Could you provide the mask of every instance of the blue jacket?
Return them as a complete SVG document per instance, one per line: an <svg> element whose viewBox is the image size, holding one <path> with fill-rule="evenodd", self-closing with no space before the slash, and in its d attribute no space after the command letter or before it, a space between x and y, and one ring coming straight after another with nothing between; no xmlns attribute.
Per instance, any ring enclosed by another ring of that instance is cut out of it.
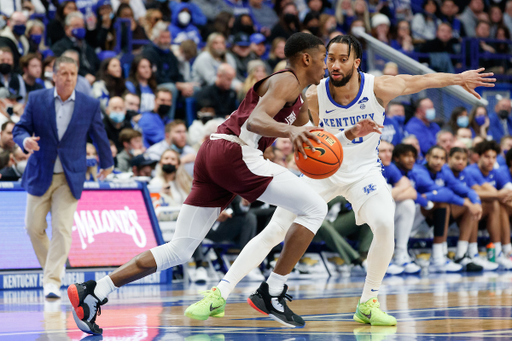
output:
<svg viewBox="0 0 512 341"><path fill-rule="evenodd" d="M167 116L161 118L158 113L152 112L145 112L142 116L138 123L139 127L142 131L144 144L147 149L154 144L162 141L165 137L165 125L171 121Z"/></svg>
<svg viewBox="0 0 512 341"><path fill-rule="evenodd" d="M474 182L473 184L481 185L485 183L489 183L490 184L497 189L500 190L508 183L511 182L510 175L508 168L504 167L504 168L495 169L491 170L487 176L483 175L477 164L469 165L465 170L467 174Z"/></svg>
<svg viewBox="0 0 512 341"><path fill-rule="evenodd" d="M386 141L394 145L398 144L402 141L403 137L403 133L402 129L399 124L394 117L388 117L386 116L384 120L381 138Z"/></svg>
<svg viewBox="0 0 512 341"><path fill-rule="evenodd" d="M412 134L416 136L419 142L421 151L423 155L426 155L429 148L437 144L436 138L436 134L440 131L440 127L432 121L428 127L419 119L413 116L407 123L404 128L408 135Z"/></svg>
<svg viewBox="0 0 512 341"><path fill-rule="evenodd" d="M431 177L434 182L439 185L451 189L454 193L456 197L455 200L459 202L458 205L462 207L464 200L461 198L468 198L472 203L477 204L481 204L481 200L474 190L467 186L466 183L456 178L449 166L445 164L442 168L441 171L436 173L429 171Z"/></svg>
<svg viewBox="0 0 512 341"><path fill-rule="evenodd" d="M493 140L494 140L499 143L504 135L512 135L512 117L509 115L507 118L507 125L508 131L506 132L505 133L503 125L501 121L501 120L496 113L489 113L488 115L490 122L489 131L492 136Z"/></svg>
<svg viewBox="0 0 512 341"><path fill-rule="evenodd" d="M13 130L14 141L22 148L24 139L34 135L40 137L39 145L41 150L34 152L28 160L27 166L22 178L22 185L30 195L41 196L48 190L52 182L54 166L57 156L60 158L68 184L73 195L76 199L80 199L85 179L86 167L86 143L89 135L96 146L100 160L100 168L107 169L114 165L108 139L102 122L99 101L76 91L74 111L68 127L61 140L58 139L54 94L54 88L34 91L29 94L28 102L19 122L15 126Z"/></svg>
<svg viewBox="0 0 512 341"><path fill-rule="evenodd" d="M193 40L198 46L202 44L202 39L201 34L198 28L194 26L193 13L191 16L192 18L187 26L183 26L179 23L178 18L179 13L185 9L187 9L192 13L191 4L189 3L180 3L176 5L175 4L172 14L171 24L169 28L172 38L172 43L179 45L186 40Z"/></svg>

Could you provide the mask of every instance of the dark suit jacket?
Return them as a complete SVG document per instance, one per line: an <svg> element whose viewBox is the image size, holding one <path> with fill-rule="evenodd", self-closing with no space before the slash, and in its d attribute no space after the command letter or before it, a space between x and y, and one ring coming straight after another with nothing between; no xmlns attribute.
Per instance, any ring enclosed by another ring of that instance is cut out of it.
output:
<svg viewBox="0 0 512 341"><path fill-rule="evenodd" d="M13 139L22 149L24 139L34 135L40 137L39 145L41 150L35 152L29 159L22 180L22 185L31 195L42 196L52 184L54 166L57 156L60 158L69 187L74 197L79 199L82 193L86 170L86 142L89 134L97 148L101 169L107 169L114 165L109 142L102 122L99 101L87 96L82 93L75 91L75 105L71 120L61 140L59 142L57 129L54 93L54 88L30 92L23 116L13 129Z"/></svg>

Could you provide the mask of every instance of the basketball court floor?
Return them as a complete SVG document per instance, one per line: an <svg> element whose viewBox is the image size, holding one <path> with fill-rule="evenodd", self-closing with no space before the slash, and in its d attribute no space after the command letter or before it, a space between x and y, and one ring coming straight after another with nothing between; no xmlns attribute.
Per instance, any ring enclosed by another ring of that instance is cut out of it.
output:
<svg viewBox="0 0 512 341"><path fill-rule="evenodd" d="M44 300L41 290L10 290L0 291L0 340L110 340L115 341L172 340L202 341L211 340L351 340L373 341L378 340L512 340L512 272L499 272L474 275L458 274L432 274L424 276L393 276L385 278L380 297L382 309L397 317L398 327L374 327L353 322L352 316L363 285L364 277L291 281L289 293L295 298L290 305L294 311L303 316L306 322L305 328L299 329L282 328L278 323L256 312L245 301L247 297L260 283L242 282L228 301L225 317L203 321L191 320L183 315L185 307L200 298L198 290L208 289L210 285L136 285L124 287L109 297L110 302L104 307L97 321L104 330L103 336L88 336L76 328L70 309L70 305L63 289L63 299L54 301Z"/></svg>

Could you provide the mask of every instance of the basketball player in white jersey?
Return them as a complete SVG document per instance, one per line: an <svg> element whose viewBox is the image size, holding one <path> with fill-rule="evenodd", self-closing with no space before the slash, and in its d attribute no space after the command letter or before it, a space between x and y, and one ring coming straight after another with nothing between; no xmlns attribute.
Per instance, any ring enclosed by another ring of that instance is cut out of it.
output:
<svg viewBox="0 0 512 341"><path fill-rule="evenodd" d="M310 87L307 93L307 99L311 116L315 124L336 135L342 144L344 152L344 160L338 172L327 179L318 180L302 177L326 202L341 194L352 204L358 224L367 223L373 231L374 237L367 257L368 265L367 274L361 298L357 306L354 320L361 323L384 326L396 325L396 319L380 309L377 297L381 283L393 255L394 247L394 219L395 207L390 190L381 171L381 164L378 154L378 149L385 108L391 100L401 95L413 94L428 88L438 88L453 85L459 85L479 99L481 97L473 90L479 86L493 87L495 79L489 78L493 73L481 73L483 69L467 71L460 74L437 73L418 76L405 75L376 77L359 71L362 53L361 45L353 36L347 35L334 37L328 44L327 65L330 77L321 81L319 85ZM224 301L238 282L254 268L260 264L271 249L283 240L296 215L291 212L278 208L268 226L257 236L247 244L226 275L217 286ZM261 301L261 287L247 300L254 307L258 305L254 302ZM362 125L366 126L370 120L375 128L372 133L361 135ZM190 307L207 304L204 299ZM267 309L279 310L278 305ZM281 279L283 287L287 276ZM286 321L278 321L286 325Z"/></svg>

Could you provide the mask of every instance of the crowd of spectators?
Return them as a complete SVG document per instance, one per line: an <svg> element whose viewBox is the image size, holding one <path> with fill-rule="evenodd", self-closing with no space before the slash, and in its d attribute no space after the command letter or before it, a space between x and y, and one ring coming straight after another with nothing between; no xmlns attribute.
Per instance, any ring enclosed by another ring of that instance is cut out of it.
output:
<svg viewBox="0 0 512 341"><path fill-rule="evenodd" d="M30 0L0 1L0 168L1 180L17 180L22 176L27 157L12 141L12 127L20 119L30 91L53 87L53 64L57 56L65 55L78 61L79 73L76 90L100 100L103 119L116 163L116 172L150 179L150 188L161 194L159 205L180 206L190 190L195 155L202 141L233 112L250 88L271 73L286 67L284 48L286 39L298 31L310 32L327 43L335 35L352 33L355 26L361 28L382 42L401 52L429 52L431 67L439 71L452 71L460 66L461 59L450 59L450 55L460 53L464 38L498 39L503 41L478 41L479 51L491 54L509 54L512 25L512 1L455 0L395 1L335 0L248 0L192 0L188 1L98 0L66 1ZM438 122L432 100L424 99L413 105L408 97L388 105L382 138L391 145L413 144L415 161L423 168L431 155L433 146L442 145L445 161L453 156L451 147L463 148L469 164L479 164L480 155L496 150L498 168L508 170L512 159L506 158L512 127L510 100L502 99L495 107L455 108L448 122ZM343 214L343 226L352 221L350 205L343 201L330 204L334 210L321 232L331 249L345 254L344 262L362 266L371 235L369 229L361 230L355 237L352 230L336 231L336 217ZM296 174L300 173L294 163L292 145L287 139L280 139L264 153L267 158L286 167ZM511 70L511 58L497 59L490 56L479 63L492 72L505 74ZM263 228L273 208L250 205L257 218L256 232ZM88 181L96 181L97 157L92 143L88 148ZM358 252L338 240L335 233L360 241ZM475 146L482 141L501 141L501 148L482 151ZM397 64L387 63L383 74L397 75ZM509 202L509 194L500 194L495 197L502 206ZM186 110L192 110L196 119L191 123L186 121ZM510 240L501 240L504 252L509 252ZM496 188L497 193L508 193L505 187ZM490 236L497 243L496 232ZM412 104L404 109L404 101ZM249 237L243 235L241 245ZM413 110L413 117L404 117Z"/></svg>

